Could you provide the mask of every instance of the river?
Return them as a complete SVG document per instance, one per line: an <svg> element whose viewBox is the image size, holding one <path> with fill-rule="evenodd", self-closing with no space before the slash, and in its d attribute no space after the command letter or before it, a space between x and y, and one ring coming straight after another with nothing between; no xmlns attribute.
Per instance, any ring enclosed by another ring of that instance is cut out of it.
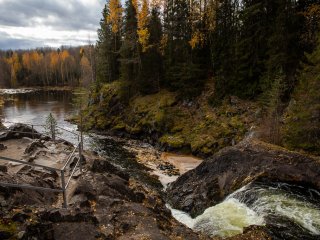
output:
<svg viewBox="0 0 320 240"><path fill-rule="evenodd" d="M178 210L171 209L173 216L180 221L194 230L204 232L212 236L228 237L242 232L244 227L251 225L267 225L271 232L276 235L276 239L320 239L320 193L312 189L307 189L297 186L293 186L282 183L264 184L255 183L244 187L226 198L222 203L209 208L201 215L194 219L187 214ZM2 121L7 127L14 122L18 122L39 125L45 124L46 117L52 113L61 127L71 131L77 131L77 126L65 120L68 117L77 111L72 104L72 93L68 91L43 91L38 90L22 91L2 90L2 96L7 99L0 111ZM159 189L159 183L150 178L147 169L136 161L136 155L128 150L128 146L132 147L132 143L128 144L126 140L106 136L90 135L85 135L85 147L98 152L120 167L141 180ZM66 132L61 137L75 144L78 139L73 135ZM147 144L141 144L142 148L153 148ZM186 164L190 164L190 158L185 156ZM174 159L175 155L166 155L167 158ZM187 169L190 165L185 165L183 169ZM175 180L174 176L170 181Z"/></svg>

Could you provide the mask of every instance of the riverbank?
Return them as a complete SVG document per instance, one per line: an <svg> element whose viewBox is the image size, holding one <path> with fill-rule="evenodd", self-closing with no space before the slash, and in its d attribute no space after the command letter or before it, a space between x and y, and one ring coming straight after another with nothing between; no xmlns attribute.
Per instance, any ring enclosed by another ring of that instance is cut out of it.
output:
<svg viewBox="0 0 320 240"><path fill-rule="evenodd" d="M243 100L233 97L226 99L220 106L212 107L209 100L213 92L212 86L209 82L206 89L200 96L192 100L181 100L176 93L163 90L156 94L144 96L138 96L130 100L128 104L123 102L121 94L121 82L114 82L102 86L99 92L92 92L90 102L84 113L84 121L86 129L94 129L99 132L107 131L110 135L124 136L139 139L159 147L160 149L188 154L191 153L202 157L211 155L217 151L227 146L233 145L241 141L254 125L260 121L259 108L255 103Z"/></svg>

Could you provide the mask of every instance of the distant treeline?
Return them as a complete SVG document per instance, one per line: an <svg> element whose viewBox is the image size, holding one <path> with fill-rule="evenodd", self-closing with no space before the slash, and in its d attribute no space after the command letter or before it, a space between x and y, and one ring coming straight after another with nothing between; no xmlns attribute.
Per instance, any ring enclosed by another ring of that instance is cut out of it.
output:
<svg viewBox="0 0 320 240"><path fill-rule="evenodd" d="M84 47L67 48L63 47L57 49L49 48L39 48L34 50L0 51L0 87L15 87L46 86L78 86L80 82L87 84L92 81L94 76L92 67L94 59L90 51L94 51L92 46L88 46Z"/></svg>

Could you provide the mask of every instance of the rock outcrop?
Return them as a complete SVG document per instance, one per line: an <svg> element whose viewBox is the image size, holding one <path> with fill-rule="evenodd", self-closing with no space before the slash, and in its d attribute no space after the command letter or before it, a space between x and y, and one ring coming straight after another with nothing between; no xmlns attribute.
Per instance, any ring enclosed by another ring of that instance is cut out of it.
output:
<svg viewBox="0 0 320 240"><path fill-rule="evenodd" d="M68 209L62 209L62 194L27 189L0 187L0 239L112 239L156 239L184 239L189 240L209 239L199 235L174 219L171 215L170 211L166 208L164 200L156 189L151 188L113 165L108 161L92 153L86 152L85 156L86 160L83 166L83 173L75 174L67 190ZM59 176L55 171L45 171L25 166L13 175L5 171L0 172L0 181L8 183L22 183L41 187L56 188L60 187ZM53 151L52 141L45 142L33 141L23 151L26 156L40 151L43 158L48 154L61 154L60 151L67 151L62 148L58 151Z"/></svg>
<svg viewBox="0 0 320 240"><path fill-rule="evenodd" d="M313 157L304 155L296 152L292 152L282 148L253 139L253 140L244 141L235 146L226 148L217 153L213 157L208 159L195 169L186 173L177 179L167 190L169 201L173 207L191 213L192 216L197 216L207 208L220 202L228 195L245 185L256 180L287 182L310 186L316 189L320 189L320 159Z"/></svg>

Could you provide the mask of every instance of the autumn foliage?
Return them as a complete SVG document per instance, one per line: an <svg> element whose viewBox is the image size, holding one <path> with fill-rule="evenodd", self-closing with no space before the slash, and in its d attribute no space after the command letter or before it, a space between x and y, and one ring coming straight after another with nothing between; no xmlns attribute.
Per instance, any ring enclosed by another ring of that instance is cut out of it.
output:
<svg viewBox="0 0 320 240"><path fill-rule="evenodd" d="M87 75L88 69L92 70L90 60L88 60L89 56L85 56L83 48L81 55L80 48L68 48L57 49L45 48L47 49L25 50L0 52L0 86L5 87L32 86L63 86L67 85L72 86L76 86L82 81L85 76L81 75L84 71Z"/></svg>

